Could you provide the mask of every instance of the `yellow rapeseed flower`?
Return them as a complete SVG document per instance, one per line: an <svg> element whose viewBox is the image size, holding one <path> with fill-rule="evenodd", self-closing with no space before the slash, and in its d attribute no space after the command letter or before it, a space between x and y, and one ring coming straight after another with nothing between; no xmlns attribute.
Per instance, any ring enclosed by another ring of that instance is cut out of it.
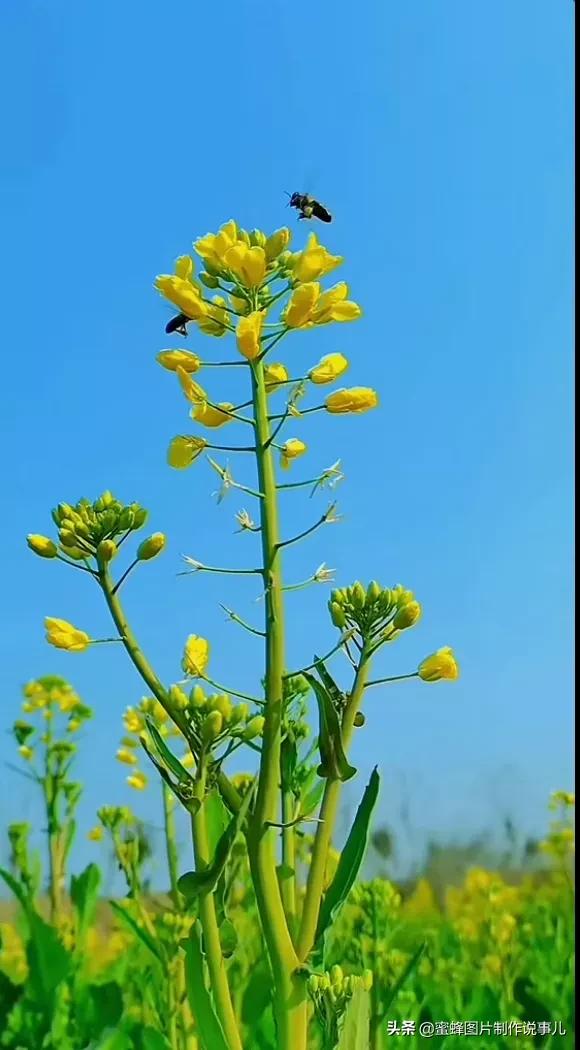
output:
<svg viewBox="0 0 580 1050"><path fill-rule="evenodd" d="M194 244L195 251L204 261L208 265L218 270L224 270L224 257L226 252L238 242L238 228L234 220L230 220L220 228L217 234L210 233L198 239Z"/></svg>
<svg viewBox="0 0 580 1050"><path fill-rule="evenodd" d="M298 286L293 292L283 316L286 326L290 328L297 328L304 327L310 324L313 311L320 296L321 286L316 282L309 282Z"/></svg>
<svg viewBox="0 0 580 1050"><path fill-rule="evenodd" d="M306 444L299 439L288 439L281 448L281 455L280 464L283 469L288 469L292 461L306 453L307 449Z"/></svg>
<svg viewBox="0 0 580 1050"><path fill-rule="evenodd" d="M34 753L33 749L26 745L21 745L18 749L20 756L26 761L31 761L33 757Z"/></svg>
<svg viewBox="0 0 580 1050"><path fill-rule="evenodd" d="M46 630L46 639L49 643L57 648L72 652L81 652L87 649L91 643L90 636L85 632L75 627L67 621L61 619L50 617L46 617L44 622Z"/></svg>
<svg viewBox="0 0 580 1050"><path fill-rule="evenodd" d="M191 379L191 375L180 366L177 366L175 370L183 391L188 401L196 405L200 404L207 400L207 396L205 391L198 383Z"/></svg>
<svg viewBox="0 0 580 1050"><path fill-rule="evenodd" d="M147 775L140 771L137 771L126 778L127 784L135 790L144 790L148 783Z"/></svg>
<svg viewBox="0 0 580 1050"><path fill-rule="evenodd" d="M228 313L225 308L226 302L224 298L220 296L214 296L212 305L207 305L207 315L199 320L199 328L204 334L217 337L224 335L228 326Z"/></svg>
<svg viewBox="0 0 580 1050"><path fill-rule="evenodd" d="M322 358L318 364L308 373L309 377L312 382L317 385L323 385L333 382L347 371L349 367L349 363L344 355L337 353L333 353Z"/></svg>
<svg viewBox="0 0 580 1050"><path fill-rule="evenodd" d="M88 832L87 837L90 841L97 842L102 841L104 834L104 828L100 825L96 825Z"/></svg>
<svg viewBox="0 0 580 1050"><path fill-rule="evenodd" d="M190 374L197 372L201 366L201 360L197 355L189 351L178 349L169 349L159 352L156 359L161 366L167 370L175 372L179 368Z"/></svg>
<svg viewBox="0 0 580 1050"><path fill-rule="evenodd" d="M129 706L126 709L123 715L123 723L128 732L138 734L142 732L145 727L143 715L133 707Z"/></svg>
<svg viewBox="0 0 580 1050"><path fill-rule="evenodd" d="M315 233L310 233L305 249L297 255L293 268L293 277L300 282L310 282L325 276L342 264L344 258L331 255L318 241Z"/></svg>
<svg viewBox="0 0 580 1050"><path fill-rule="evenodd" d="M268 392L273 392L279 385L288 381L289 377L288 371L284 365L280 363L272 363L266 365L264 369L264 373L266 388Z"/></svg>
<svg viewBox="0 0 580 1050"><path fill-rule="evenodd" d="M232 403L223 403L213 406L204 402L192 411L192 418L204 426L211 428L217 428L222 426L227 423L232 422L233 418L230 413L234 406Z"/></svg>
<svg viewBox="0 0 580 1050"><path fill-rule="evenodd" d="M194 269L194 262L192 257L188 255L182 255L175 261L174 272L178 277L187 280L191 279Z"/></svg>
<svg viewBox="0 0 580 1050"><path fill-rule="evenodd" d="M194 462L207 446L207 442L203 438L191 436L178 436L174 438L170 444L167 455L168 464L175 469L186 469Z"/></svg>
<svg viewBox="0 0 580 1050"><path fill-rule="evenodd" d="M190 319L198 320L207 315L207 305L203 302L198 289L187 280L175 275L161 275L156 278L155 285L162 295Z"/></svg>
<svg viewBox="0 0 580 1050"><path fill-rule="evenodd" d="M326 410L333 414L359 414L375 408L378 403L378 395L372 388L357 387L346 389L341 389L334 392L327 397L325 403Z"/></svg>
<svg viewBox="0 0 580 1050"><path fill-rule="evenodd" d="M204 673L208 663L209 657L209 642L204 638L194 635L190 635L186 642L182 662L182 666L184 673L193 677L201 677Z"/></svg>
<svg viewBox="0 0 580 1050"><path fill-rule="evenodd" d="M360 317L362 313L361 308L354 302L347 300L348 286L345 282L340 282L319 297L312 315L312 323L317 324L325 324L333 321L340 322L352 321Z"/></svg>
<svg viewBox="0 0 580 1050"><path fill-rule="evenodd" d="M287 226L276 231L267 238L265 246L266 260L270 262L276 259L287 248L291 238L291 233Z"/></svg>
<svg viewBox="0 0 580 1050"><path fill-rule="evenodd" d="M249 247L243 242L239 242L227 250L224 256L224 261L228 269L232 271L242 284L248 288L254 288L260 285L265 276L267 263L265 249L257 245Z"/></svg>
<svg viewBox="0 0 580 1050"><path fill-rule="evenodd" d="M421 679L427 682L434 682L440 680L456 680L459 676L459 667L452 649L449 647L443 647L423 660L419 666L418 670L418 674Z"/></svg>
<svg viewBox="0 0 580 1050"><path fill-rule="evenodd" d="M237 346L240 353L248 360L253 360L260 354L260 340L264 316L264 311L255 311L241 318L237 325L236 332Z"/></svg>

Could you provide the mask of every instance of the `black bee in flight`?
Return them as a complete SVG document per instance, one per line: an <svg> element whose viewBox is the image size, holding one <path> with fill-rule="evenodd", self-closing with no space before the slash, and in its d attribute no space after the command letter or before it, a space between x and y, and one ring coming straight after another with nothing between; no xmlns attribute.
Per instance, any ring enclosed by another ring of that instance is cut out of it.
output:
<svg viewBox="0 0 580 1050"><path fill-rule="evenodd" d="M169 320L165 328L166 334L178 334L183 336L187 336L187 325L190 320L185 314L180 313Z"/></svg>
<svg viewBox="0 0 580 1050"><path fill-rule="evenodd" d="M289 195L289 200L288 204L299 211L299 219L306 219L316 218L323 222L328 223L332 222L332 216L323 205L308 194L302 194L295 192Z"/></svg>

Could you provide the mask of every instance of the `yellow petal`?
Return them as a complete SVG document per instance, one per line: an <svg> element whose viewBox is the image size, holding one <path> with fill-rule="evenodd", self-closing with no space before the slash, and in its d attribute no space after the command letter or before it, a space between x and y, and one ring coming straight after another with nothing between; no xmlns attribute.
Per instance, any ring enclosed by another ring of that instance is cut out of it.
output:
<svg viewBox="0 0 580 1050"><path fill-rule="evenodd" d="M248 360L253 360L260 354L260 339L264 317L264 312L260 311L255 311L240 319L237 325L236 332L237 344L239 352Z"/></svg>
<svg viewBox="0 0 580 1050"><path fill-rule="evenodd" d="M202 438L190 436L177 436L172 441L169 447L167 456L168 464L175 469L187 469L203 451L208 443Z"/></svg>
<svg viewBox="0 0 580 1050"><path fill-rule="evenodd" d="M243 261L243 271L246 285L251 288L256 287L261 284L266 272L266 254L264 248L257 246L249 248Z"/></svg>
<svg viewBox="0 0 580 1050"><path fill-rule="evenodd" d="M199 677L203 675L207 666L209 658L209 642L200 636L190 635L186 642L182 662L182 667L185 673L194 677Z"/></svg>
<svg viewBox="0 0 580 1050"><path fill-rule="evenodd" d="M204 403L195 409L193 417L196 421L209 428L216 428L232 421L232 416L228 413L235 407L230 403L224 403L214 406Z"/></svg>
<svg viewBox="0 0 580 1050"><path fill-rule="evenodd" d="M301 285L295 289L291 297L284 316L285 324L290 328L298 328L304 326L310 321L313 310L320 296L320 285L316 282L312 282Z"/></svg>
<svg viewBox="0 0 580 1050"><path fill-rule="evenodd" d="M187 399L193 404L197 405L207 401L207 395L201 386L191 379L190 375L180 365L176 369L176 373L183 391Z"/></svg>
<svg viewBox="0 0 580 1050"><path fill-rule="evenodd" d="M201 360L197 355L188 351L179 349L169 349L159 352L156 358L159 364L167 370L175 372L178 367L190 374L197 372L201 366Z"/></svg>

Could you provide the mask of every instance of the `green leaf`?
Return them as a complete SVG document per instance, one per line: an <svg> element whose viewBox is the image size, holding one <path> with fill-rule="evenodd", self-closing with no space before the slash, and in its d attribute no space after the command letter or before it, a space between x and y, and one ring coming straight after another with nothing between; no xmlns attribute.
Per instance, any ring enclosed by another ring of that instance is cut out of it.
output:
<svg viewBox="0 0 580 1050"><path fill-rule="evenodd" d="M426 948L426 942L420 944L395 983L390 989L383 1003L383 1017L385 1017L396 997L417 966Z"/></svg>
<svg viewBox="0 0 580 1050"><path fill-rule="evenodd" d="M182 764L173 754L167 746L151 718L147 718L146 721L147 728L155 748L165 767L176 777L178 782L193 783L192 777Z"/></svg>
<svg viewBox="0 0 580 1050"><path fill-rule="evenodd" d="M222 1028L213 1006L212 1000L206 986L203 957L201 952L200 935L195 924L190 931L189 937L185 945L186 959L185 969L188 998L195 1018L203 1050L229 1050Z"/></svg>
<svg viewBox="0 0 580 1050"><path fill-rule="evenodd" d="M222 800L220 793L217 789L213 789L207 796L203 803L206 819L208 838L210 853L213 854L221 837L225 831L231 819L230 814Z"/></svg>
<svg viewBox="0 0 580 1050"><path fill-rule="evenodd" d="M163 963L164 961L160 946L147 930L139 926L133 917L116 901L110 900L109 905L124 925L128 927L136 937L148 950L151 954L158 962Z"/></svg>
<svg viewBox="0 0 580 1050"><path fill-rule="evenodd" d="M328 671L323 661L315 655L314 659L316 670L334 705L337 706L342 699L342 692Z"/></svg>
<svg viewBox="0 0 580 1050"><path fill-rule="evenodd" d="M216 847L213 861L207 868L200 872L187 872L178 879L178 888L188 902L194 900L198 895L211 893L215 888L225 869L229 855L236 838L242 827L255 791L255 784L248 789L239 810L220 837Z"/></svg>
<svg viewBox="0 0 580 1050"><path fill-rule="evenodd" d="M142 1050L172 1050L171 1045L162 1033L148 1026L142 1029L140 1034Z"/></svg>
<svg viewBox="0 0 580 1050"><path fill-rule="evenodd" d="M97 1042L92 1042L86 1050L134 1050L134 1044L129 1034L122 1030L118 1029L116 1030L109 1030L102 1035L101 1039Z"/></svg>
<svg viewBox="0 0 580 1050"><path fill-rule="evenodd" d="M324 781L319 781L305 796L302 801L300 809L301 816L306 817L311 815L317 808L322 798L324 791L325 785Z"/></svg>
<svg viewBox="0 0 580 1050"><path fill-rule="evenodd" d="M238 936L234 924L227 917L222 920L219 931L220 942L224 958L229 959L234 953L238 944Z"/></svg>
<svg viewBox="0 0 580 1050"><path fill-rule="evenodd" d="M323 778L339 779L344 782L352 778L358 772L348 762L343 748L341 730L337 712L330 696L326 689L314 676L307 672L303 672L304 676L311 685L317 700L319 711L319 738L318 743L321 760L321 764L317 773Z"/></svg>
<svg viewBox="0 0 580 1050"><path fill-rule="evenodd" d="M79 876L72 875L70 886L70 895L77 914L79 937L83 938L94 919L101 882L101 874L97 865L91 862Z"/></svg>
<svg viewBox="0 0 580 1050"><path fill-rule="evenodd" d="M315 940L315 946L323 949L323 941L325 934L348 895L356 879L362 863L366 849L371 818L378 796L380 779L376 766L372 773L358 808L354 821L340 857L334 877L324 897L319 917Z"/></svg>
<svg viewBox="0 0 580 1050"><path fill-rule="evenodd" d="M342 1030L336 1050L368 1050L370 1035L370 993L360 986L355 989L345 1012Z"/></svg>

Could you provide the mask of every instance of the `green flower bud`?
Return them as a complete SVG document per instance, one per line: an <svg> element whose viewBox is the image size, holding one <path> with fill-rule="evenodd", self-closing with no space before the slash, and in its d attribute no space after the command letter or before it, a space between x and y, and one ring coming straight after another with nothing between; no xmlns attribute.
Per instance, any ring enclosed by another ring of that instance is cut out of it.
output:
<svg viewBox="0 0 580 1050"><path fill-rule="evenodd" d="M72 507L68 504L63 502L58 504L57 510L56 512L59 518L60 523L62 524L64 519L70 518L73 513Z"/></svg>
<svg viewBox="0 0 580 1050"><path fill-rule="evenodd" d="M148 511L144 508L135 505L133 509L134 518L133 525L133 529L139 529L146 523L148 516Z"/></svg>
<svg viewBox="0 0 580 1050"><path fill-rule="evenodd" d="M319 991L320 980L319 976L315 974L311 974L308 979L307 984L307 989L311 995L315 995Z"/></svg>
<svg viewBox="0 0 580 1050"><path fill-rule="evenodd" d="M323 992L330 990L330 980L329 975L326 973L319 977L319 990Z"/></svg>
<svg viewBox="0 0 580 1050"><path fill-rule="evenodd" d="M200 272L199 279L206 287L210 289L214 289L219 287L219 280L214 276L206 272Z"/></svg>
<svg viewBox="0 0 580 1050"><path fill-rule="evenodd" d="M331 618L333 625L339 629L343 629L346 624L346 615L343 606L331 601L329 604L329 609Z"/></svg>
<svg viewBox="0 0 580 1050"><path fill-rule="evenodd" d="M179 710L185 710L188 705L188 696L178 685L172 685L169 690L169 698L171 703Z"/></svg>
<svg viewBox="0 0 580 1050"><path fill-rule="evenodd" d="M197 685L191 689L189 696L189 706L195 709L200 710L205 708L207 703L207 698L201 686Z"/></svg>
<svg viewBox="0 0 580 1050"><path fill-rule="evenodd" d="M59 531L59 539L61 544L65 547L75 547L77 543L77 538L74 532L68 529L61 528Z"/></svg>
<svg viewBox="0 0 580 1050"><path fill-rule="evenodd" d="M421 615L421 604L415 600L413 600L399 607L393 621L394 628L398 630L403 630L412 626L417 623Z"/></svg>
<svg viewBox="0 0 580 1050"><path fill-rule="evenodd" d="M104 540L99 543L97 549L97 558L103 563L107 563L111 561L119 551L114 541L109 539L110 540Z"/></svg>
<svg viewBox="0 0 580 1050"><path fill-rule="evenodd" d="M251 246L256 246L265 247L267 238L265 234L260 230L256 229L251 231L249 237Z"/></svg>
<svg viewBox="0 0 580 1050"><path fill-rule="evenodd" d="M364 969L361 980L364 990L370 991L373 985L373 972L369 969Z"/></svg>
<svg viewBox="0 0 580 1050"><path fill-rule="evenodd" d="M164 548L166 543L166 536L162 533L158 532L153 534L139 545L137 552L137 560L144 561L150 560L157 556Z"/></svg>
<svg viewBox="0 0 580 1050"><path fill-rule="evenodd" d="M87 556L87 552L75 546L65 547L65 552L68 557L76 561L86 560Z"/></svg>
<svg viewBox="0 0 580 1050"><path fill-rule="evenodd" d="M211 743L218 737L222 730L223 726L223 718L219 711L214 710L205 716L201 729L201 735L204 742Z"/></svg>
<svg viewBox="0 0 580 1050"><path fill-rule="evenodd" d="M213 711L219 711L225 723L229 722L231 718L233 706L229 697L225 694L219 694L209 698L208 703L208 710Z"/></svg>
<svg viewBox="0 0 580 1050"><path fill-rule="evenodd" d="M230 721L232 725L236 725L247 720L249 713L249 705L244 702L233 706Z"/></svg>
<svg viewBox="0 0 580 1050"><path fill-rule="evenodd" d="M351 600L353 605L356 610L360 610L364 607L366 596L365 590L361 583L357 580L352 589L352 595Z"/></svg>
<svg viewBox="0 0 580 1050"><path fill-rule="evenodd" d="M131 529L135 526L135 512L130 508L126 506L121 512L118 518L118 527L120 531L127 531Z"/></svg>
<svg viewBox="0 0 580 1050"><path fill-rule="evenodd" d="M364 714L360 711L355 714L353 721L353 725L358 728L364 726L366 719Z"/></svg>
<svg viewBox="0 0 580 1050"><path fill-rule="evenodd" d="M377 581L371 581L368 587L366 596L367 604L371 604L377 601L380 597L382 593L382 589Z"/></svg>
<svg viewBox="0 0 580 1050"><path fill-rule="evenodd" d="M27 539L28 547L36 554L41 557L51 559L56 557L58 552L57 546L50 538L36 534L28 534Z"/></svg>
<svg viewBox="0 0 580 1050"><path fill-rule="evenodd" d="M334 986L341 986L343 982L344 978L343 972L341 967L337 963L331 967L330 974L329 973L331 984Z"/></svg>
<svg viewBox="0 0 580 1050"><path fill-rule="evenodd" d="M261 735L263 731L265 720L263 716L254 716L248 722L242 735L242 737L245 741L249 741Z"/></svg>

